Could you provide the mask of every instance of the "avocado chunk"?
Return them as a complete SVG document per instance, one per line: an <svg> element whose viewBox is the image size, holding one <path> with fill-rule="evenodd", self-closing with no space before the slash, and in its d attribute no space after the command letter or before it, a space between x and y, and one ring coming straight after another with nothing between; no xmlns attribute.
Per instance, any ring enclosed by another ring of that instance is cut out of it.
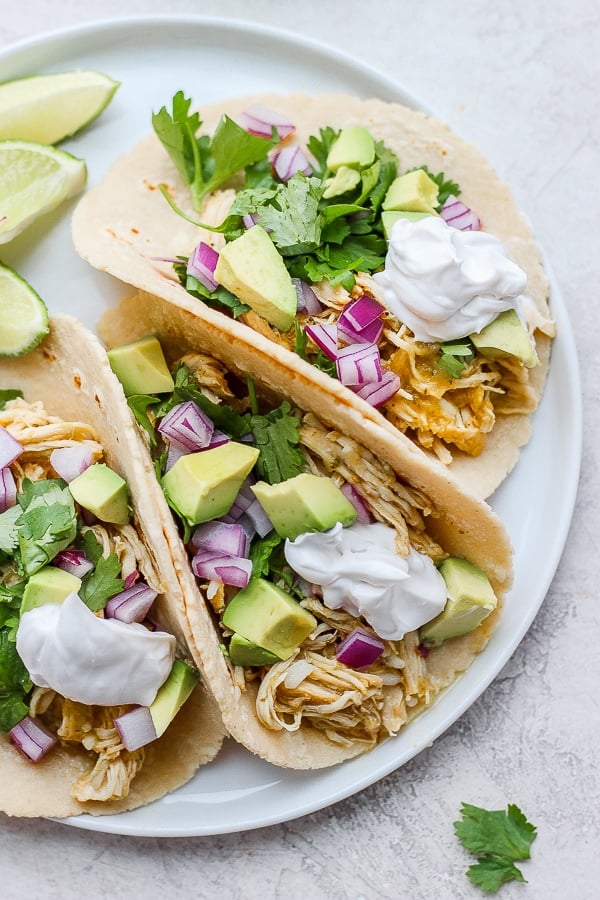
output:
<svg viewBox="0 0 600 900"><path fill-rule="evenodd" d="M534 344L527 330L514 309L510 309L501 313L488 325L479 332L470 335L470 339L481 355L491 359L511 356L520 360L526 368L531 368L538 365L539 361Z"/></svg>
<svg viewBox="0 0 600 900"><path fill-rule="evenodd" d="M331 479L314 475L310 473L302 473L292 478L274 485L262 481L252 485L251 489L259 501L280 537L294 540L301 534L308 532L322 532L331 528L340 521L344 527L350 525L356 520L357 512L355 508Z"/></svg>
<svg viewBox="0 0 600 900"><path fill-rule="evenodd" d="M60 568L48 565L39 570L30 577L25 587L20 610L21 614L34 608L50 603L61 604L71 593L78 593L82 583L80 578Z"/></svg>
<svg viewBox="0 0 600 900"><path fill-rule="evenodd" d="M420 639L424 644L436 646L451 638L466 634L474 630L497 607L497 599L489 580L483 571L478 567L461 558L449 557L440 564L439 569L446 583L448 598L443 612L420 628Z"/></svg>
<svg viewBox="0 0 600 900"><path fill-rule="evenodd" d="M398 177L393 181L388 190L382 206L382 210L399 210L421 212L432 214L436 212L435 208L437 204L439 190L437 185L427 174L423 169L417 169Z"/></svg>
<svg viewBox="0 0 600 900"><path fill-rule="evenodd" d="M215 279L227 289L282 332L286 332L293 326L297 309L297 293L282 258L265 230L257 224L229 243L221 250L215 270Z"/></svg>
<svg viewBox="0 0 600 900"><path fill-rule="evenodd" d="M332 179L328 180L326 188L323 194L323 199L329 199L346 193L357 187L361 181L361 177L358 171L347 166L340 166Z"/></svg>
<svg viewBox="0 0 600 900"><path fill-rule="evenodd" d="M274 654L278 660L288 659L305 638L317 627L317 621L313 615L302 607L284 591L272 583L261 578L252 578L247 587L238 592L228 604L222 618L223 624L251 642Z"/></svg>
<svg viewBox="0 0 600 900"><path fill-rule="evenodd" d="M112 369L121 383L126 395L162 393L173 391L174 383L165 360L162 348L157 338L151 334L132 343L109 350L107 355Z"/></svg>
<svg viewBox="0 0 600 900"><path fill-rule="evenodd" d="M74 499L80 506L89 511L102 521L122 525L129 523L128 491L127 485L123 478L105 464L97 463L92 465L69 483L68 487Z"/></svg>
<svg viewBox="0 0 600 900"><path fill-rule="evenodd" d="M392 227L398 219L406 219L410 221L418 221L431 215L429 212L419 212L404 210L390 210L382 212L381 217L384 233L387 240L390 240Z"/></svg>
<svg viewBox="0 0 600 900"><path fill-rule="evenodd" d="M154 701L150 704L149 709L157 737L161 736L190 695L197 684L200 677L196 670L181 660L176 659L169 675L158 691Z"/></svg>
<svg viewBox="0 0 600 900"><path fill-rule="evenodd" d="M221 517L229 511L244 481L254 466L260 453L255 447L231 441L210 449L188 454L181 457L165 475L162 482L164 492L169 503L190 525L202 523Z"/></svg>
<svg viewBox="0 0 600 900"><path fill-rule="evenodd" d="M342 166L354 169L362 169L371 165L375 158L375 143L373 137L367 129L361 126L350 126L342 129L332 145L326 160L327 168L333 172L337 172Z"/></svg>
<svg viewBox="0 0 600 900"><path fill-rule="evenodd" d="M237 633L233 633L229 646L229 656L232 664L242 666L255 666L270 665L279 661L279 657L267 650L248 640Z"/></svg>

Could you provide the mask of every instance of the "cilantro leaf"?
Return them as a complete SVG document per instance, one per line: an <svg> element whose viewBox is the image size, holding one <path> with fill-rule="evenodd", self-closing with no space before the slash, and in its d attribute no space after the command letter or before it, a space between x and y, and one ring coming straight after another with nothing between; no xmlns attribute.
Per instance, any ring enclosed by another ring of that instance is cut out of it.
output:
<svg viewBox="0 0 600 900"><path fill-rule="evenodd" d="M199 212L204 196L217 188L242 169L265 158L270 148L277 142L277 138L269 139L252 135L227 116L222 117L213 136L196 136L202 122L198 112L190 113L191 99L185 97L183 91L177 91L172 100L172 113L164 106L152 118L153 128L172 160L182 178L190 185L194 208Z"/></svg>
<svg viewBox="0 0 600 900"><path fill-rule="evenodd" d="M12 557L18 544L18 534L16 525L16 521L21 514L21 508L16 505L5 510L0 516L0 562Z"/></svg>
<svg viewBox="0 0 600 900"><path fill-rule="evenodd" d="M76 544L79 549L83 550L88 560L96 565L102 556L102 545L91 528L88 528L79 535Z"/></svg>
<svg viewBox="0 0 600 900"><path fill-rule="evenodd" d="M260 478L271 484L276 484L293 477L301 472L304 466L304 456L299 447L299 422L296 416L290 414L290 402L284 401L281 406L264 415L252 414L247 416L248 425L254 436L256 448L261 452L255 468Z"/></svg>
<svg viewBox="0 0 600 900"><path fill-rule="evenodd" d="M197 279L186 272L187 262L183 257L180 263L175 263L173 268L181 284L191 296L201 300L209 306L215 308L223 308L231 313L235 319L249 310L249 306L243 303L234 295L221 285L212 292Z"/></svg>
<svg viewBox="0 0 600 900"><path fill-rule="evenodd" d="M536 827L527 821L526 817L516 805L510 803L506 810L487 810L464 802L461 807L462 819L453 823L456 834L464 847L478 857L478 863L471 866L467 872L468 877L485 891L496 891L504 883L511 880L525 881L521 872L514 864L515 861L530 859L530 846L537 835Z"/></svg>
<svg viewBox="0 0 600 900"><path fill-rule="evenodd" d="M15 389L2 389L0 392L0 410L3 409L8 401L14 399L19 398L24 396L21 390Z"/></svg>
<svg viewBox="0 0 600 900"><path fill-rule="evenodd" d="M17 569L20 574L30 576L52 560L60 551L65 549L75 540L77 532L77 518L73 498L68 488L61 479L48 479L35 482L25 479L17 499L22 512L15 521L18 539L18 549L15 555Z"/></svg>
<svg viewBox="0 0 600 900"><path fill-rule="evenodd" d="M15 642L10 638L8 629L4 628L0 630L0 732L7 732L27 714L28 708L25 699L32 687L29 674L17 652Z"/></svg>
<svg viewBox="0 0 600 900"><path fill-rule="evenodd" d="M333 144L339 135L339 132L328 126L319 130L319 137L313 135L308 140L307 147L317 164L317 168L316 173L320 178L324 178L328 170L327 165L327 158Z"/></svg>
<svg viewBox="0 0 600 900"><path fill-rule="evenodd" d="M440 345L440 356L437 361L436 365L438 369L453 379L459 379L468 365L474 359L475 353L471 341L467 338L457 340L446 342Z"/></svg>
<svg viewBox="0 0 600 900"><path fill-rule="evenodd" d="M257 538L252 541L249 553L249 558L252 563L252 577L268 577L270 572L270 560L273 553L284 541L274 530L266 536L261 538Z"/></svg>
<svg viewBox="0 0 600 900"><path fill-rule="evenodd" d="M134 415L136 420L143 430L145 430L149 437L151 447L156 447L156 441L154 425L148 414L148 409L159 402L159 398L151 395L134 394L127 397L127 402Z"/></svg>
<svg viewBox="0 0 600 900"><path fill-rule="evenodd" d="M278 185L271 202L260 207L258 211L258 222L268 231L273 242L283 257L310 252L320 245L322 223L319 211L319 202L321 194L321 182L317 179L297 173L285 184Z"/></svg>
<svg viewBox="0 0 600 900"><path fill-rule="evenodd" d="M121 564L115 552L106 557L100 556L96 563L95 568L86 574L83 578L79 592L79 596L92 612L103 609L109 599L124 590L124 581L119 577L121 570Z"/></svg>

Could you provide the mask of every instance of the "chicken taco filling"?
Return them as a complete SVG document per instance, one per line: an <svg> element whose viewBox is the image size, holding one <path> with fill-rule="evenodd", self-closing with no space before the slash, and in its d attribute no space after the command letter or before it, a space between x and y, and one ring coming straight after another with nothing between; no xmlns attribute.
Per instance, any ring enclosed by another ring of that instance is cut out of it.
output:
<svg viewBox="0 0 600 900"><path fill-rule="evenodd" d="M164 589L152 556L133 523L126 482L104 462L104 450L90 427L79 421L64 421L47 413L41 402L27 402L17 389L1 392L0 413L0 729L29 761L37 763L58 746L79 749L89 760L89 769L71 785L71 796L79 802L106 801L127 797L133 780L144 764L147 744L160 736L198 683L198 672L185 660L174 636L162 630L154 617Z"/></svg>
<svg viewBox="0 0 600 900"><path fill-rule="evenodd" d="M233 119L224 115L212 136L191 137L203 124L181 92L174 98L172 114L164 108L153 118L154 128L192 192L197 224L204 228L202 239L190 255L175 261L175 271L188 293L232 316L341 381L362 399L380 410L393 425L448 464L457 450L472 456L481 455L498 416L528 416L538 403L539 390L530 373L540 362L535 344L554 333L544 297L533 299L527 295L527 275L507 254L476 213L460 200L461 188L446 172L431 173L425 164L407 170L394 152L365 127L354 125L338 129L326 125L306 140L298 139L296 123L262 104L253 105ZM166 198L175 207L168 185L161 185Z"/></svg>
<svg viewBox="0 0 600 900"><path fill-rule="evenodd" d="M430 703L442 685L436 674L435 655L451 639L477 631L475 642L481 650L491 630L498 599L484 571L465 560L450 556L431 535L427 523L437 516L426 496L397 477L391 468L355 440L325 426L315 415L292 407L289 402L258 394L252 379L243 380L207 354L188 353L168 367L157 338L151 335L108 351L111 364L146 435L165 496L177 519L193 573L210 609L232 680L239 690L254 697L257 718L266 729L294 731L305 725L317 729L337 744L370 747L400 729L410 715Z"/></svg>

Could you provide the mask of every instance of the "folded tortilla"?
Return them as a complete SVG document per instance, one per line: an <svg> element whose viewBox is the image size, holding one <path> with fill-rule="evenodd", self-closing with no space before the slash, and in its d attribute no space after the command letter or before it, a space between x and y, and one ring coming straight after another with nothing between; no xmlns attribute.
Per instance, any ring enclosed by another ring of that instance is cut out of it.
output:
<svg viewBox="0 0 600 900"><path fill-rule="evenodd" d="M399 104L340 95L311 96L299 94L235 98L201 109L203 132L212 133L224 112L233 118L253 102L261 102L287 116L297 127L291 141L302 145L327 124L335 129L361 123L398 155L401 171L425 165L433 172L442 171L462 187L461 199L481 218L484 228L503 242L507 255L527 273L526 295L534 301L531 309L539 366L523 372L525 385L516 404L509 403L502 412L494 397L495 422L479 455L463 452L437 438L422 444L426 453L437 454L469 491L482 498L488 497L514 466L531 433L531 415L541 396L548 368L553 325L549 317L549 285L531 229L519 211L509 191L477 149L434 118ZM201 238L219 249L221 236L201 231L171 210L158 189L164 184L177 205L195 219L217 225L225 218L234 195L231 190L218 191L207 199L201 217L192 210L189 188L183 183L157 137L153 133L115 163L99 186L86 193L73 217L73 235L77 251L96 268L110 273L126 283L193 312L203 321L221 329L230 339L254 346L258 357L269 353L312 382L317 391L330 394L342 405L352 404L359 415L393 431L401 443L406 430L415 438L425 406L417 399L411 425L401 408L395 414L391 403L377 410L340 383L298 357L270 326L258 316L249 317L250 326L215 310L188 294L175 277L169 258L189 255Z"/></svg>
<svg viewBox="0 0 600 900"><path fill-rule="evenodd" d="M159 298L145 295L126 298L104 314L97 328L109 348L129 343L149 334L158 336L170 366L189 354L211 355L217 375L209 380L209 396L213 396L221 375L243 378L256 372L258 355L261 377L254 380L257 392L276 406L287 399L301 415L318 446L325 443L324 457L335 457L371 510L374 518L390 523L394 518L406 529L401 497L415 497L417 519L423 523L423 540L438 543L446 554L463 557L485 570L499 598L499 607L474 632L448 641L421 657L415 631L397 646L405 656L407 668L403 682L394 688L382 687L382 711L374 743L345 732L341 743L327 737L322 720L318 727L304 719L295 731L264 726L257 715L258 679L241 681L222 651L223 638L203 585L194 578L180 533L157 482L150 452L146 460L148 487L156 513L161 515L171 557L184 593L189 630L188 643L218 703L228 732L249 750L275 764L300 769L317 769L363 753L433 702L436 695L466 669L484 647L500 615L503 595L512 580L510 541L501 522L484 502L464 493L453 478L409 442L399 442L390 430L362 417L353 402L339 403L333 394L316 392L312 381L285 361L240 341L235 341L217 324L210 324L184 309L168 305Z"/></svg>
<svg viewBox="0 0 600 900"><path fill-rule="evenodd" d="M120 386L111 370L99 341L71 316L57 315L51 320L51 333L37 349L21 358L0 360L0 389L19 388L29 403L41 402L47 413L67 422L86 423L103 449L105 462L127 481L133 514L132 520L160 590L152 612L160 627L176 636L184 657L190 653L185 647L186 626L181 590L170 569L160 567L161 545L165 543L160 524L147 497L143 458L143 449L131 424ZM217 706L201 681L161 738L145 746L143 765L132 781L127 796L105 801L75 799L71 792L78 779L87 777L94 765L95 755L76 742L60 742L38 763L30 762L19 753L6 735L0 735L0 810L10 815L63 817L85 813L97 815L115 813L144 805L175 789L190 779L201 765L213 759L221 747L225 732ZM42 455L51 447L38 447Z"/></svg>

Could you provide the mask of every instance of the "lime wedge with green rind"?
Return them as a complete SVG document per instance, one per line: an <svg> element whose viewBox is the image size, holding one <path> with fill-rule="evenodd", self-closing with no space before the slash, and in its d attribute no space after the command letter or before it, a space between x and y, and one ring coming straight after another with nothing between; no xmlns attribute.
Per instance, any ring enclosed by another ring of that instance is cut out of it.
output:
<svg viewBox="0 0 600 900"><path fill-rule="evenodd" d="M38 143L12 140L0 142L0 244L10 241L38 217L54 209L64 201L80 192L86 184L87 170L85 162L64 151Z"/></svg>
<svg viewBox="0 0 600 900"><path fill-rule="evenodd" d="M99 116L111 100L120 84L103 73L92 71L72 71L70 72L27 76L0 84L0 140L11 139L27 140L49 145L55 144L79 131Z"/></svg>
<svg viewBox="0 0 600 900"><path fill-rule="evenodd" d="M33 288L11 268L0 263L0 357L11 357L23 355L38 345L49 331L49 323L48 310L45 303Z"/></svg>

